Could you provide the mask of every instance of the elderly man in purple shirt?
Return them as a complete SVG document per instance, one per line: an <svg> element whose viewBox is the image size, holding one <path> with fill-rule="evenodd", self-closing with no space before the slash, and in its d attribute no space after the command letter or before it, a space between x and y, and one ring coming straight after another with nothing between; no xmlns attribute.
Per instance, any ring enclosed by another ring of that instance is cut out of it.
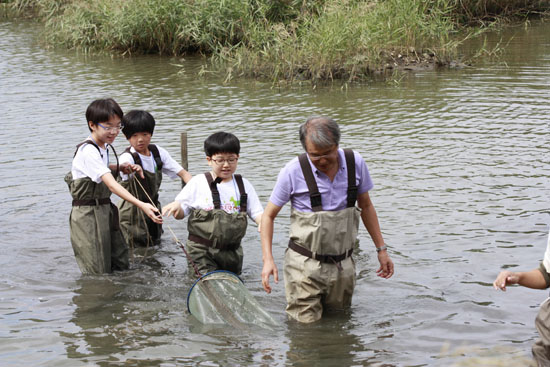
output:
<svg viewBox="0 0 550 367"><path fill-rule="evenodd" d="M267 293L271 292L269 281L271 274L278 283L278 271L272 255L272 241L275 218L286 203L291 201L291 218L289 248L285 253L284 266L285 291L287 300L286 314L300 322L309 323L320 319L324 310L340 310L350 306L355 283L355 265L351 256L356 243L360 218L375 244L380 266L377 272L379 277L388 278L393 275L394 268L382 236L376 212L368 193L373 186L367 167L360 154L349 149L339 149L340 132L337 122L327 117L311 117L300 128L300 140L306 152L288 163L280 172L261 222L261 238L263 258L262 285Z"/></svg>

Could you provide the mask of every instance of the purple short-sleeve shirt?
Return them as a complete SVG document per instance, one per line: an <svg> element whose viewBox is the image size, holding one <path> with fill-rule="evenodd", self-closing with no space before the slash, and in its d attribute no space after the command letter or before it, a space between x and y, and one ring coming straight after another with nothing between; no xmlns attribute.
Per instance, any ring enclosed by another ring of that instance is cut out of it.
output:
<svg viewBox="0 0 550 367"><path fill-rule="evenodd" d="M282 207L290 200L292 208L302 212L312 212L308 188L297 157L285 165L278 175L277 181L270 197L269 201L277 206ZM347 171L343 149L338 148L339 169L332 183L327 175L317 169L307 157L312 169L321 195L323 210L328 211L334 211L346 209L347 203L347 188L348 184ZM356 181L358 188L358 195L367 192L373 188L373 183L368 170L367 165L359 153L354 152L355 159Z"/></svg>

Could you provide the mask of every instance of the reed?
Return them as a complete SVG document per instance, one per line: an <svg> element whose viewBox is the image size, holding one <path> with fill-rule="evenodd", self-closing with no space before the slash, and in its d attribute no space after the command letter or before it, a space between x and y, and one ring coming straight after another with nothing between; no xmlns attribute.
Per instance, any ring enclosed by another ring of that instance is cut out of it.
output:
<svg viewBox="0 0 550 367"><path fill-rule="evenodd" d="M443 65L453 58L460 42L485 28L500 17L521 17L545 10L548 1L506 0L309 0L14 0L1 0L20 14L32 14L46 23L46 43L85 50L107 50L123 54L148 53L175 55L198 53L211 55L211 62L208 71L224 71L227 80L237 76L250 76L272 80L273 82L292 81L360 80L377 72L392 71L401 64L427 62L437 65ZM465 27L476 23L477 28Z"/></svg>

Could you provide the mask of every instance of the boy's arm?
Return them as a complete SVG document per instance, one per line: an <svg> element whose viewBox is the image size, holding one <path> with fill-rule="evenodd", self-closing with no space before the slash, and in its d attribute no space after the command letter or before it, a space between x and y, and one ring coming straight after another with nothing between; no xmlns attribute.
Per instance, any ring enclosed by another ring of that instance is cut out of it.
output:
<svg viewBox="0 0 550 367"><path fill-rule="evenodd" d="M498 290L506 291L506 286L509 285L518 284L525 287L535 289L544 289L549 288L541 269L534 269L526 272L521 272L501 271L495 280L493 284L494 288Z"/></svg>
<svg viewBox="0 0 550 367"><path fill-rule="evenodd" d="M184 169L183 169L176 174L185 182L183 183L188 183L188 182L192 177L192 176L189 172Z"/></svg>
<svg viewBox="0 0 550 367"><path fill-rule="evenodd" d="M159 214L158 210L151 204L143 202L136 198L117 182L111 173L106 173L101 176L102 181L106 184L110 191L118 196L123 199L133 204L139 208L150 218L156 223L162 224L162 218Z"/></svg>

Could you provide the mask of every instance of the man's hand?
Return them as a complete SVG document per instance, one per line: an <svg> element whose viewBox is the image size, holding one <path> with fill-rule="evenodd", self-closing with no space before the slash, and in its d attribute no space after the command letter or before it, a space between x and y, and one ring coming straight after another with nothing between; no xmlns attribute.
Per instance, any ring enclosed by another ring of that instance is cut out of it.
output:
<svg viewBox="0 0 550 367"><path fill-rule="evenodd" d="M377 271L377 275L380 277L386 278L386 279L391 277L394 273L394 265L387 252L387 250L383 250L385 251L380 251L378 254L378 259L380 264L380 268Z"/></svg>
<svg viewBox="0 0 550 367"><path fill-rule="evenodd" d="M269 278L272 274L273 275L275 283L278 283L278 270L272 258L271 260L265 261L261 275L262 279L262 283L263 287L266 292L267 293L271 293L272 288L271 287L269 283Z"/></svg>

